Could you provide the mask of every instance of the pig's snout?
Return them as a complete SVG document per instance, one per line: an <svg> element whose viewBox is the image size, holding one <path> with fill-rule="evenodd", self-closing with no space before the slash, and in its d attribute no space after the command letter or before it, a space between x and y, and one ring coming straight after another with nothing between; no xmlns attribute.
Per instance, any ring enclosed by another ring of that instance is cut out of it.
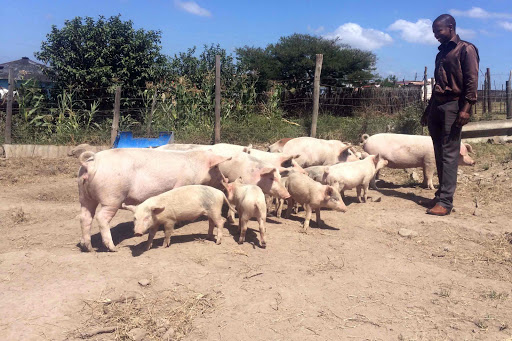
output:
<svg viewBox="0 0 512 341"><path fill-rule="evenodd" d="M341 212L345 212L347 211L347 207L343 204L341 204L337 207L337 211Z"/></svg>

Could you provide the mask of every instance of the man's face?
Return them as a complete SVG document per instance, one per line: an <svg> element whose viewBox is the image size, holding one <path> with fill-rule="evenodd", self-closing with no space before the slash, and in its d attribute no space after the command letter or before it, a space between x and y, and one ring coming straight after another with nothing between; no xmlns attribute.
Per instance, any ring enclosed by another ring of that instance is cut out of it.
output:
<svg viewBox="0 0 512 341"><path fill-rule="evenodd" d="M452 31L453 29L451 24L447 25L443 22L435 22L432 27L435 38L441 43L447 43L452 37Z"/></svg>

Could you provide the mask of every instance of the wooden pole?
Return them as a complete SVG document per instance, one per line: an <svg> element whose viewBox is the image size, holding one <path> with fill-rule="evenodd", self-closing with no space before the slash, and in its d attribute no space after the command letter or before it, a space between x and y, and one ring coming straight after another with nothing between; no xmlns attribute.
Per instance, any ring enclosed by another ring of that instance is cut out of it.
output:
<svg viewBox="0 0 512 341"><path fill-rule="evenodd" d="M509 80L510 81L506 81L506 105L507 119L512 119L512 102L511 85L511 81Z"/></svg>
<svg viewBox="0 0 512 341"><path fill-rule="evenodd" d="M215 120L214 133L215 131L214 143L216 144L220 142L220 123L221 101L221 94L220 71L220 55L216 55L216 59L215 82Z"/></svg>
<svg viewBox="0 0 512 341"><path fill-rule="evenodd" d="M425 66L424 73L424 85L423 98L423 102L426 103L427 101L427 84L428 80L427 75L427 66Z"/></svg>
<svg viewBox="0 0 512 341"><path fill-rule="evenodd" d="M320 83L320 78L323 60L323 54L316 54L316 62L314 80L313 106L312 121L311 128L311 132L310 137L316 137L316 133L319 105Z"/></svg>
<svg viewBox="0 0 512 341"><path fill-rule="evenodd" d="M115 94L114 114L112 123L111 136L111 146L113 145L118 133L119 128L120 114L120 107L121 87L117 86Z"/></svg>
<svg viewBox="0 0 512 341"><path fill-rule="evenodd" d="M491 93L491 83L490 68L487 68L487 99L488 113L491 114L492 114L492 110Z"/></svg>
<svg viewBox="0 0 512 341"><path fill-rule="evenodd" d="M482 86L482 114L486 114L487 110L486 101L487 85L487 81L485 76L484 80L484 84Z"/></svg>
<svg viewBox="0 0 512 341"><path fill-rule="evenodd" d="M14 84L13 69L9 67L8 79L8 83L7 106L6 111L5 134L5 144L12 144L12 112L13 98Z"/></svg>
<svg viewBox="0 0 512 341"><path fill-rule="evenodd" d="M152 119L155 109L156 106L157 90L155 87L154 91L151 108L151 110L147 119L147 123L146 134L149 135L151 131L151 127Z"/></svg>

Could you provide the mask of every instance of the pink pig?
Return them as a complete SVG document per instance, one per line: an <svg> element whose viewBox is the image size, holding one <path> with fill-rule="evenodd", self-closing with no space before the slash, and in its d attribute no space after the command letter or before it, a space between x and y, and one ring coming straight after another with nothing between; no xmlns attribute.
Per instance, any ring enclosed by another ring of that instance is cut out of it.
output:
<svg viewBox="0 0 512 341"><path fill-rule="evenodd" d="M79 158L81 165L78 175L79 199L81 206L81 220L82 237L80 243L81 248L86 251L92 251L90 231L92 223L98 204L102 204L96 215L104 245L111 251L116 251L111 235L109 223L123 203L130 205L137 205L149 198L180 186L196 184L211 185L219 188L224 177L217 166L231 158L219 156L207 151L162 151L147 149L133 149L128 148L107 150L96 153L84 151Z"/></svg>

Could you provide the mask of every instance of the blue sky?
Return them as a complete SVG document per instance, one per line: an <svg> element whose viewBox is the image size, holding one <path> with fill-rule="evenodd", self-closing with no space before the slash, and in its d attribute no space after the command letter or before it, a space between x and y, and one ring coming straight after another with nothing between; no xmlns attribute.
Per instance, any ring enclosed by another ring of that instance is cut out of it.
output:
<svg viewBox="0 0 512 341"><path fill-rule="evenodd" d="M109 16L120 14L123 20L132 20L136 28L162 31L162 53L173 55L195 45L218 43L230 52L244 45L263 47L270 43L276 43L279 37L297 33L306 33L329 37L339 37L342 41L354 47L373 51L378 59L377 70L382 77L391 74L407 79L422 78L424 67L428 67L428 76L433 77L433 66L438 44L431 33L431 21L444 12L452 14L457 22L457 31L462 38L475 44L480 52L480 69L484 72L488 66L498 89L505 82L512 67L512 0L469 1L465 0L441 1L436 0L424 1L356 1L266 0L255 1L231 0L224 1L214 0L110 0L66 1L4 0L2 7L2 21L3 31L0 48L0 64L27 56L35 60L34 52L39 50L41 43L54 24L61 28L66 19L89 16L96 18L100 15Z"/></svg>

